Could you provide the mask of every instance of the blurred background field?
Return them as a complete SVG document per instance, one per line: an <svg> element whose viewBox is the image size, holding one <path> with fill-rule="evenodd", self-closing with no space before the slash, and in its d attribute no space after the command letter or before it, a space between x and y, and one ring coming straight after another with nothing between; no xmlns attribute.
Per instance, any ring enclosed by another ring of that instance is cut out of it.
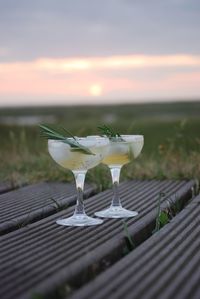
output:
<svg viewBox="0 0 200 299"><path fill-rule="evenodd" d="M186 178L200 178L200 102L177 102L171 103L166 103L137 104L108 106L80 106L12 108L0 108L0 152L1 162L0 181L8 180L15 184L31 183L43 180L73 180L72 174L55 164L48 155L46 141L41 138L39 133L38 124L43 123L51 125L58 125L63 126L77 136L84 136L98 133L97 125L108 124L121 134L143 134L145 139L145 144L141 155L132 163L125 166L122 172L121 180L133 178L179 179ZM97 183L100 189L110 186L110 177L108 169L105 166L101 165L88 172L87 180L92 181Z"/></svg>

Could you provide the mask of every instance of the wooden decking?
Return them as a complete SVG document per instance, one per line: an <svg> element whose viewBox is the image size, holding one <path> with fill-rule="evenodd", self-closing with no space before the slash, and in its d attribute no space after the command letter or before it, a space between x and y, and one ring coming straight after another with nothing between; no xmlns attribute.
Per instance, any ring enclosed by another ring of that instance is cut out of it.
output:
<svg viewBox="0 0 200 299"><path fill-rule="evenodd" d="M2 182L4 183L0 182L0 194L2 194L11 190L14 189L14 188L11 183L7 182Z"/></svg>
<svg viewBox="0 0 200 299"><path fill-rule="evenodd" d="M6 193L0 195L0 202L1 206L0 215L0 235L11 231L27 225L28 224L52 214L75 203L76 199L75 186L71 184L59 183L41 183L30 186L26 186L16 190ZM94 186L88 185L86 183L85 190L85 198L90 196L96 192Z"/></svg>
<svg viewBox="0 0 200 299"><path fill-rule="evenodd" d="M163 233L164 228L152 237L156 217L159 192L165 192L170 198L170 202L166 198L162 198L162 208L167 207L174 202L178 202L180 206L190 200L194 195L195 181L168 181L148 180L144 181L136 180L120 183L120 192L124 206L138 211L139 215L126 221L128 232L137 248L124 257L128 252L127 243L127 238L123 220L114 220L106 219L103 224L95 227L75 228L58 226L54 220L71 215L74 208L69 206L75 204L74 189L71 185L59 183L45 183L29 186L0 195L0 202L2 206L0 220L1 235L0 240L0 299L59 298L69 298L73 296L78 299L85 298L123 298L126 294L118 297L118 292L114 293L117 297L112 297L113 289L107 293L105 297L100 297L101 281L106 282L103 288L108 284L114 284L114 280L110 279L107 273L121 277L132 271L132 263L128 261L124 271L117 275L118 268L121 262L126 264L126 258L134 259L132 255L140 253L140 247L147 261L134 257L137 263L141 261L148 267L148 259L151 263L159 257L159 248L166 248L158 239L160 234L164 234L164 238L169 246L172 238L179 235L179 230L175 233ZM94 187L88 185L86 189L85 198L86 211L91 216L97 211L108 206L113 192L109 190L93 195L96 191ZM200 205L198 200L192 200L190 209L193 209L189 219L196 219L196 207ZM152 273L152 282L150 288L155 288L153 272ZM140 283L133 282L133 293L135 286ZM132 285L130 279L128 279L130 290ZM165 227L172 225L173 221ZM139 298L141 297L126 297L130 298ZM24 221L22 226L20 220ZM180 231L180 235L185 225ZM194 228L198 231L199 227ZM187 211L186 207L183 211ZM127 296L131 294L127 292Z"/></svg>
<svg viewBox="0 0 200 299"><path fill-rule="evenodd" d="M121 298L128 299L146 298L151 299L159 299L157 298L168 299L172 298L181 299L200 299L200 196L198 196L181 212L167 225L160 231L152 236L128 255L122 259L109 269L97 277L97 278L75 293L70 299L101 299L108 298L117 299Z"/></svg>

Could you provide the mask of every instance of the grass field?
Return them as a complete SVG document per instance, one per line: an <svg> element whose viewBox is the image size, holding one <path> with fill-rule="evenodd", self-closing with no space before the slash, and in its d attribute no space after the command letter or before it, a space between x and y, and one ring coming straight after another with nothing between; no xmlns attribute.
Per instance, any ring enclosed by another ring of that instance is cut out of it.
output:
<svg viewBox="0 0 200 299"><path fill-rule="evenodd" d="M106 106L62 107L50 107L10 109L0 109L0 156L1 162L0 180L9 180L14 184L21 184L25 182L29 183L44 180L73 180L72 174L56 165L51 159L48 154L45 140L41 139L37 124L29 125L44 120L45 123L61 125L65 127L75 135L79 136L98 133L97 126L104 123L110 125L121 134L143 134L145 139L145 144L142 153L138 159L123 168L121 179L134 178L155 178L159 179L168 178L195 178L200 179L200 102L186 102L184 103L142 104L134 105ZM110 177L108 169L105 166L101 165L88 172L87 179L97 183L100 189L104 189L110 185Z"/></svg>

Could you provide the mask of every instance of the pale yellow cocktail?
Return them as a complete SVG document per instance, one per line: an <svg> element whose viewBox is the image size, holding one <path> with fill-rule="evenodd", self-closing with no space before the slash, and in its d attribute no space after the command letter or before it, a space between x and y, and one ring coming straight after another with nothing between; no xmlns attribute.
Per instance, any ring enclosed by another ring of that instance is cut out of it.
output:
<svg viewBox="0 0 200 299"><path fill-rule="evenodd" d="M136 216L138 213L134 211L127 210L122 207L119 195L118 188L120 173L122 166L132 161L137 158L141 151L144 143L144 139L142 135L120 135L120 137L110 138L110 140L108 152L102 161L102 163L107 165L110 169L112 178L113 186L113 197L112 202L110 207L102 211L96 212L95 215L99 217L116 218L123 218ZM94 136L90 138L95 138Z"/></svg>

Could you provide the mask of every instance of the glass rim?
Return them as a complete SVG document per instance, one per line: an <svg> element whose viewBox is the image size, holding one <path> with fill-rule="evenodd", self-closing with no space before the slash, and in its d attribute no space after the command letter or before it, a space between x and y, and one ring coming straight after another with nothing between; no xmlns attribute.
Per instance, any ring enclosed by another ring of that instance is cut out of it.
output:
<svg viewBox="0 0 200 299"><path fill-rule="evenodd" d="M76 137L76 138L79 143L80 140L80 144L87 147L94 147L99 146L97 147L104 146L105 146L109 144L108 139L105 137L99 138L99 143L95 142L95 140L89 139L86 137L79 137L81 138ZM71 147L70 144L68 144L62 141L63 140L48 139L48 145L55 144L65 145ZM72 142L73 138L71 137L67 138L70 139ZM101 142L102 140L102 144Z"/></svg>
<svg viewBox="0 0 200 299"><path fill-rule="evenodd" d="M130 140L119 141L122 143L130 143L132 141L144 140L144 135L119 135L123 138L130 138ZM102 138L106 138L110 141L112 141L112 138L109 139L107 136L92 135L88 135L87 137L88 139L91 138L99 139ZM119 138L120 140L120 137L113 137L113 139L117 139Z"/></svg>
<svg viewBox="0 0 200 299"><path fill-rule="evenodd" d="M130 138L140 139L144 139L144 135L121 135L122 139L124 136L124 138L128 137L126 138L132 137Z"/></svg>

